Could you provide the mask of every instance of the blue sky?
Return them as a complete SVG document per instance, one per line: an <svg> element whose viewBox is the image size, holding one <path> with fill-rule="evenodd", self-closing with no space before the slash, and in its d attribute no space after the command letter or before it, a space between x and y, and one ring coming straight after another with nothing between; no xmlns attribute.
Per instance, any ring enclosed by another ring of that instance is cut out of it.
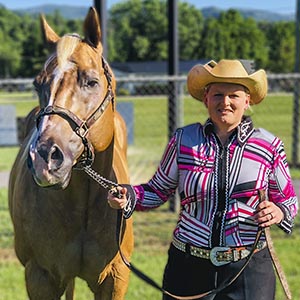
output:
<svg viewBox="0 0 300 300"><path fill-rule="evenodd" d="M198 8L201 8L210 6L214 6L218 7L222 9L235 8L253 8L266 10L276 12L287 14L295 13L296 7L296 0L284 0L286 1L278 0L180 0L188 2L194 5ZM93 6L93 0L74 0L70 1L66 0L30 0L26 1L20 0L0 0L0 1L6 8L11 9L15 9L26 8L39 5L46 4L61 4L81 6ZM123 0L107 0L107 5L109 6L113 4Z"/></svg>

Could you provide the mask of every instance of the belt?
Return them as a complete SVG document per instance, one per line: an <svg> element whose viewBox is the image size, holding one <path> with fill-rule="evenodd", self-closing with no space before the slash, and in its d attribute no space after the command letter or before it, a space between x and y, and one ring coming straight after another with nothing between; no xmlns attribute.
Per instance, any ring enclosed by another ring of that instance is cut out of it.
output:
<svg viewBox="0 0 300 300"><path fill-rule="evenodd" d="M227 264L232 262L236 262L247 257L251 253L252 249L251 245L247 246L235 247L215 247L211 249L207 249L190 245L180 241L177 238L173 237L172 243L177 249L181 251L189 254L193 256L201 258L210 260L215 266L219 266ZM255 253L261 250L267 246L266 241L259 241L254 252Z"/></svg>

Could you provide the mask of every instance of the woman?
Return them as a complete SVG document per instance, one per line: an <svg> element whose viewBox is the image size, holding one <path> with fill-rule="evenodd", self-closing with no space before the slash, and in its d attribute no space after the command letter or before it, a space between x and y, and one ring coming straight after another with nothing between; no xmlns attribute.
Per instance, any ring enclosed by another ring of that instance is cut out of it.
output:
<svg viewBox="0 0 300 300"><path fill-rule="evenodd" d="M122 194L121 200L110 193L107 199L112 208L124 209L126 218L135 210L152 209L163 204L178 190L181 202L181 209L168 254L168 261L164 273L163 288L174 295L197 295L226 285L241 269L252 251L255 253L242 273L234 282L224 289L205 298L221 300L231 299L242 300L273 300L275 295L275 276L270 256L263 235L258 243L254 245L258 227L268 227L275 224L287 233L291 233L294 219L298 209L298 203L291 179L282 142L275 136L263 129L255 129L250 117L243 115L249 106L260 103L265 97L267 92L267 78L264 70L254 71L249 61L233 60L222 60L218 63L212 61L204 65L196 65L190 71L187 80L188 90L194 98L203 102L207 109L209 117L205 124L196 123L178 129L170 140L156 172L148 183L135 186L127 186L121 190ZM260 202L260 190L264 190L269 198ZM164 299L174 299L170 296L164 295Z"/></svg>

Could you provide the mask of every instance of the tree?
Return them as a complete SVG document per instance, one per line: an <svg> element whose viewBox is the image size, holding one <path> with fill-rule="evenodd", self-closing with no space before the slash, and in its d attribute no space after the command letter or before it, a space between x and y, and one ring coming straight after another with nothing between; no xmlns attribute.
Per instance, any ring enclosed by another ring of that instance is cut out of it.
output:
<svg viewBox="0 0 300 300"><path fill-rule="evenodd" d="M201 44L198 45L200 51L199 56L201 58L211 59L218 60L225 57L225 49L221 47L223 47L223 43L220 43L222 30L220 24L217 19L213 18L208 18L205 22L203 32L202 40Z"/></svg>
<svg viewBox="0 0 300 300"><path fill-rule="evenodd" d="M295 58L295 24L292 22L276 22L271 25L268 29L266 33L269 44L269 60L268 67L270 71L277 73L281 73L292 72L294 68Z"/></svg>
<svg viewBox="0 0 300 300"><path fill-rule="evenodd" d="M22 19L18 16L3 7L0 7L0 63L0 77L14 77L18 76L18 69L20 65L21 58L20 54L22 50L21 45L23 39L22 24Z"/></svg>
<svg viewBox="0 0 300 300"><path fill-rule="evenodd" d="M256 68L263 68L267 67L268 59L268 50L267 41L264 32L261 31L258 26L254 19L248 18L243 21L243 26L240 27L239 32L240 37L239 42L237 46L237 57L247 59L254 60L256 64Z"/></svg>
<svg viewBox="0 0 300 300"><path fill-rule="evenodd" d="M166 5L166 1L156 0L127 0L129 1L119 3L113 6L110 11L110 25L113 29L109 31L113 36L114 42L109 42L109 45L113 45L116 49L113 53L109 53L109 61L125 61L166 60L168 55L168 23ZM194 7L184 2L180 2L178 12L179 25L178 26L180 59L185 60L199 58L199 52L198 45L200 44L204 22L201 12Z"/></svg>
<svg viewBox="0 0 300 300"><path fill-rule="evenodd" d="M127 61L158 60L163 59L167 57L167 29L166 6L165 1L153 0L127 0L129 1L119 3L113 6L110 11L110 26L112 26L114 33L114 45L116 49L114 53L115 57L112 57L109 52L109 60L122 62Z"/></svg>
<svg viewBox="0 0 300 300"><path fill-rule="evenodd" d="M203 32L203 48L201 52L201 57L219 60L223 58L232 59L250 59L255 61L259 67L265 67L268 60L268 48L266 45L266 41L264 33L259 28L256 22L252 18L244 19L238 11L232 9L222 13L218 19L210 18L206 20Z"/></svg>
<svg viewBox="0 0 300 300"><path fill-rule="evenodd" d="M197 59L201 58L200 54L201 50L198 46L202 44L202 33L204 26L204 19L200 10L199 10L185 2L179 2L179 10L178 14L179 14L178 20L179 42L179 51L181 60L186 60Z"/></svg>
<svg viewBox="0 0 300 300"><path fill-rule="evenodd" d="M43 40L42 35L40 28L40 22L39 18L33 18L25 15L23 18L23 25L24 37L22 45L21 63L19 73L24 77L33 77L37 75L42 68L44 63L46 59L49 54L48 50ZM53 28L61 35L68 33L75 33L81 34L83 25L81 20L66 20L62 17L58 11L56 11L53 16L47 16L47 22L52 23Z"/></svg>
<svg viewBox="0 0 300 300"><path fill-rule="evenodd" d="M257 22L251 18L245 18L236 10L232 9L222 12L218 17L204 18L200 10L183 1L179 1L178 10L179 56L181 60L204 59L240 58L254 60L257 67L261 67L273 72L292 72L294 68L295 52L295 22ZM108 26L108 60L117 62L134 61L154 61L167 60L168 52L168 32L167 5L166 0L126 0L113 5L109 11ZM38 17L26 15L20 16L0 5L0 77L34 77L41 68L48 54L43 44ZM66 20L58 10L53 15L47 15L47 20L59 35L76 32L82 36L82 20Z"/></svg>
<svg viewBox="0 0 300 300"><path fill-rule="evenodd" d="M42 34L40 28L40 23L37 18L33 19L28 16L24 18L24 29L26 29L27 36L26 37L22 44L22 60L20 68L20 72L23 77L32 77L36 76L41 69L45 60L47 56L47 52L43 45Z"/></svg>

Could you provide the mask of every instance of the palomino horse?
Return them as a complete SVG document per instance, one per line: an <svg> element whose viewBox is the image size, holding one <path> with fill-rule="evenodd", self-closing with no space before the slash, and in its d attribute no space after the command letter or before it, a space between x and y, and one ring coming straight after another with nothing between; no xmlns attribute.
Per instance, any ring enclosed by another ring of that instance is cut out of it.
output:
<svg viewBox="0 0 300 300"><path fill-rule="evenodd" d="M114 94L115 82L112 72L102 55L101 35L97 12L91 7L84 23L84 40L75 34L66 35L60 38L42 17L42 30L46 41L57 49L46 62L43 69L35 79L34 84L39 95L40 107L30 113L27 119L29 130L11 171L9 187L9 205L15 233L15 250L18 258L25 268L26 287L30 300L49 300L60 299L65 291L66 299L73 299L74 279L78 277L86 281L94 295L94 299L102 300L111 299L117 300L124 299L129 279L129 270L122 261L115 235L117 218L117 211L110 208L107 202L107 191L95 182L83 171L75 168L92 164L93 169L112 182L128 183L126 152L126 129L123 119L115 110ZM133 239L132 220L126 221L121 246L122 252L130 258L133 248Z"/></svg>

